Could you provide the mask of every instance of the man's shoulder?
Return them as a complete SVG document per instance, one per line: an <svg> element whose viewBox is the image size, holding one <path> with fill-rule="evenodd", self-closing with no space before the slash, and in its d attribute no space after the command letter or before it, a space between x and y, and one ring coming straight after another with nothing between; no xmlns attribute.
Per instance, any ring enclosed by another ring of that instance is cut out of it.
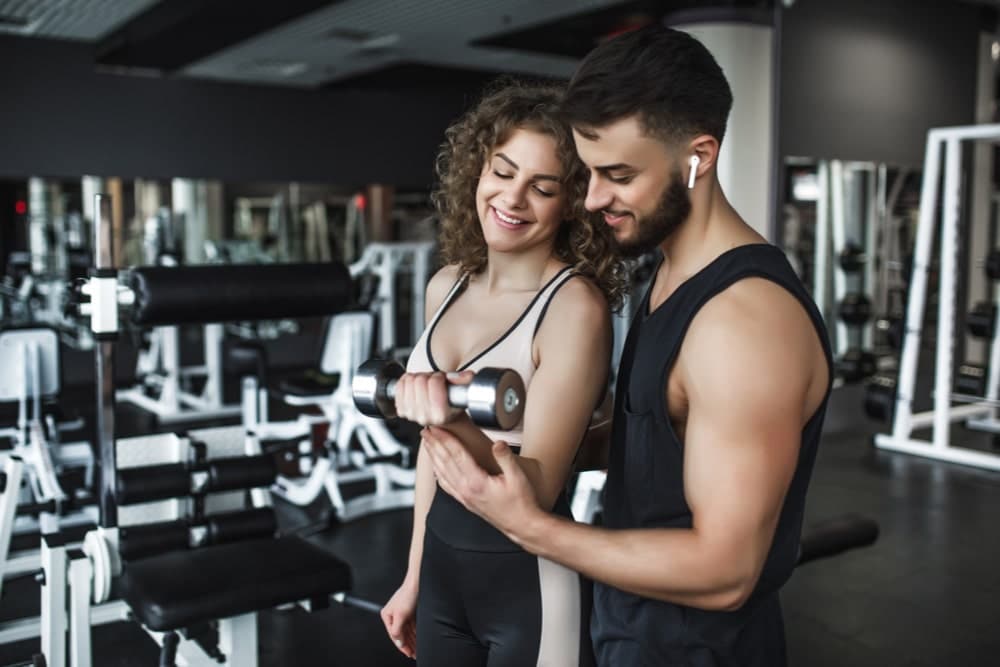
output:
<svg viewBox="0 0 1000 667"><path fill-rule="evenodd" d="M765 277L749 277L737 281L709 300L692 319L684 346L702 352L753 358L758 355L761 361L773 354L791 353L798 348L811 348L817 335L817 329L804 302L785 286Z"/></svg>

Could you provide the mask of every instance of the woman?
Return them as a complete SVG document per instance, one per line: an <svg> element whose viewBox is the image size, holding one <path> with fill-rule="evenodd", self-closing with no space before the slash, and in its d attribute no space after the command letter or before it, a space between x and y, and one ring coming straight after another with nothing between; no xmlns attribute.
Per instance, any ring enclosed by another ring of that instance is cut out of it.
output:
<svg viewBox="0 0 1000 667"><path fill-rule="evenodd" d="M434 197L442 221L441 250L447 265L428 282L426 303L428 323L395 390L398 415L421 424L444 424L488 471L499 472L491 451L492 440L503 439L514 447L540 501L555 512L570 516L564 487L592 413L605 394L612 342L609 303L617 304L624 286L620 262L612 256L610 231L604 223L583 209L587 175L577 158L569 128L558 119L560 91L553 87L508 83L488 95L448 131L436 165L441 187ZM429 461L418 454L414 521L407 575L382 612L383 624L401 652L425 665L579 665L590 654L586 598L590 595L575 572L526 553L437 488ZM485 431L474 425L464 412L446 407L445 371L450 381L467 382L474 370L488 366L514 368L527 386L523 423L511 432Z"/></svg>

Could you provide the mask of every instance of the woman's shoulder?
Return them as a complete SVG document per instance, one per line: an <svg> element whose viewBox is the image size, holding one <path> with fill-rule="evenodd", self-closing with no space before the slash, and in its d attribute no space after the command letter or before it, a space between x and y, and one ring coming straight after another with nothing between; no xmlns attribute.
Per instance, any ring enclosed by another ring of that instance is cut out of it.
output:
<svg viewBox="0 0 1000 667"><path fill-rule="evenodd" d="M425 292L425 305L428 312L433 313L440 307L448 293L462 275L461 267L457 264L450 264L441 268L432 276L427 285Z"/></svg>
<svg viewBox="0 0 1000 667"><path fill-rule="evenodd" d="M595 307L607 310L608 304L605 296L593 279L570 269L566 278L560 286L553 298L553 306L557 298L569 306L582 308Z"/></svg>
<svg viewBox="0 0 1000 667"><path fill-rule="evenodd" d="M555 322L559 329L578 326L582 324L599 327L603 319L609 316L609 307L605 295L589 277L571 271L558 287L549 302L545 322Z"/></svg>

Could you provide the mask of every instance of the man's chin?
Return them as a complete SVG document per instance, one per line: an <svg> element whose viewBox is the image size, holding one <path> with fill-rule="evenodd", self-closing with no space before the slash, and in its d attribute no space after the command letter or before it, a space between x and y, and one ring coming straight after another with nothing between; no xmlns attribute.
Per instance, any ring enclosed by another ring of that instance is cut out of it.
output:
<svg viewBox="0 0 1000 667"><path fill-rule="evenodd" d="M651 250L656 246L651 247L647 244L641 242L633 238L620 239L616 236L615 238L617 254L623 258L628 259L638 258Z"/></svg>

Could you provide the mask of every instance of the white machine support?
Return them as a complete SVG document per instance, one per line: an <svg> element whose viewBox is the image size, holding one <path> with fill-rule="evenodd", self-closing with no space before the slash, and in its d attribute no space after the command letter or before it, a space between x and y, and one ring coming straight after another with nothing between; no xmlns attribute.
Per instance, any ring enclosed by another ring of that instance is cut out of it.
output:
<svg viewBox="0 0 1000 667"><path fill-rule="evenodd" d="M128 402L156 415L159 421L165 423L198 420L207 420L238 415L241 409L238 404L226 405L223 400L223 363L221 349L224 333L223 324L214 323L203 325L204 366L182 367L180 361L179 327L175 326L158 327L153 330L149 353L140 356L137 368L142 384L117 392L116 398L121 401ZM197 376L205 377L204 385L199 393L184 390L183 381ZM158 398L153 398L147 393L145 383L157 386Z"/></svg>
<svg viewBox="0 0 1000 667"><path fill-rule="evenodd" d="M819 193L816 204L816 228L814 245L813 296L820 313L827 314L827 283L829 256L829 240L830 216L829 203L830 179L830 167L828 161L819 161L817 178Z"/></svg>
<svg viewBox="0 0 1000 667"><path fill-rule="evenodd" d="M64 510L70 495L60 486L59 473L67 467L83 468L86 487L92 486L94 459L89 443L84 442L60 443L54 418L42 412L42 398L58 395L60 389L58 336L54 330L47 328L7 330L0 335L0 368L12 371L0 377L0 402L18 402L17 427L0 430L0 436L12 438L12 449L0 453L0 463L4 468L6 479L0 502L0 577L38 570L40 566L38 550L30 550L8 553L12 534L40 529L42 533L52 532L82 520L87 523L94 521L93 512L77 512L70 516ZM33 509L29 514L38 514L37 522L30 516L16 517L16 506L21 503L30 504ZM7 502L15 506L8 515ZM15 458L19 465L11 465Z"/></svg>
<svg viewBox="0 0 1000 667"><path fill-rule="evenodd" d="M411 275L411 343L418 339L424 328L424 292L429 278L428 274L434 242L397 242L393 243L371 243L367 245L361 258L350 266L351 277L356 279L360 274L369 273L378 277L378 285L372 310L377 313L379 320L379 340L376 352L380 354L397 350L398 338L396 334L396 322L397 300L395 278L400 271L407 269Z"/></svg>
<svg viewBox="0 0 1000 667"><path fill-rule="evenodd" d="M955 406L952 394L952 381L957 260L961 195L962 141L1000 139L1000 124L931 129L927 139L911 290L908 302L892 433L875 435L877 448L911 454L988 469L1000 470L1000 455L956 447L950 441L950 429L952 422L974 417L992 417L997 405L997 365L1000 360L1000 345L995 337L990 357L990 382L986 399L966 405ZM914 414L912 409L932 247L938 226L936 211L942 147L945 153L941 233L936 362L934 378L934 406L930 412ZM933 430L931 441L913 438L913 431L930 426Z"/></svg>
<svg viewBox="0 0 1000 667"><path fill-rule="evenodd" d="M279 477L272 489L273 493L297 505L310 505L325 490L339 519L346 522L376 512L413 506L415 470L407 464L410 451L396 439L383 421L363 416L354 405L351 389L351 379L356 369L370 354L374 316L366 311L336 314L330 320L320 367L324 373L335 373L340 377L336 388L331 394L308 397L284 396L289 405L319 407L328 423L330 447L327 455L319 458L303 481ZM260 452L259 440L302 438L303 453L311 451L310 428L311 417L289 422L268 422L255 378L243 378L244 426L247 432L247 454ZM340 485L363 480L374 480L374 491L345 500Z"/></svg>
<svg viewBox="0 0 1000 667"><path fill-rule="evenodd" d="M869 162L856 162L836 160L820 160L817 165L818 196L816 203L816 230L814 256L813 297L821 313L833 321L832 341L835 355L840 358L852 345L867 350L872 349L874 340L874 320L860 326L860 334L856 340L851 339L851 329L837 315L838 304L851 292L869 293L875 283L875 264L872 253L877 246L877 232L879 228L885 229L886 212L885 166ZM864 267L855 275L848 275L841 267L837 259L850 242L866 249ZM828 284L831 274L833 282L831 296ZM832 297L832 303L828 303L828 297Z"/></svg>

